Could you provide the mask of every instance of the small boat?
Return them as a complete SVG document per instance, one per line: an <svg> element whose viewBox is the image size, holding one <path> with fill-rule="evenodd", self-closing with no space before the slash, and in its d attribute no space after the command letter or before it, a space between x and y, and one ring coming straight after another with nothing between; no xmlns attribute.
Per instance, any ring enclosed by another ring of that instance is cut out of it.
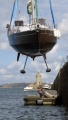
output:
<svg viewBox="0 0 68 120"><path fill-rule="evenodd" d="M33 87L29 86L28 86L24 88L24 91L33 91Z"/></svg>
<svg viewBox="0 0 68 120"><path fill-rule="evenodd" d="M51 0L49 0L51 13L53 22L52 25L49 25L46 20L45 18L39 18L38 15L39 11L38 10L38 4L37 0L28 0L26 7L27 11L27 13L29 17L28 23L26 25L26 22L22 20L18 20L18 19L14 21L13 28L11 25L13 17L14 13L15 15L14 9L15 11L18 6L18 4L19 0L14 0L14 3L11 17L10 22L11 23L6 25L8 26L6 26L8 33L7 31L10 46L18 52L17 58L17 62L19 60L20 54L25 55L26 55L26 59L25 64L23 70L19 71L22 73L25 73L25 68L28 56L32 58L34 61L34 58L39 56L43 56L47 69L46 72L50 72L52 70L48 68L46 61L46 53L50 51L54 46L57 42L57 39L59 39L61 35L59 29L57 29L55 21L52 7Z"/></svg>
<svg viewBox="0 0 68 120"><path fill-rule="evenodd" d="M46 83L45 86L44 84L42 88L45 89L51 89L51 85L50 85Z"/></svg>

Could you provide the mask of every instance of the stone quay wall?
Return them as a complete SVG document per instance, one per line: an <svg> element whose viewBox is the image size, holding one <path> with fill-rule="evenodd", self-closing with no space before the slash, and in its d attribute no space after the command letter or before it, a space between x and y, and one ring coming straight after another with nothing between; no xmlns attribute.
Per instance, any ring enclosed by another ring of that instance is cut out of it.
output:
<svg viewBox="0 0 68 120"><path fill-rule="evenodd" d="M54 82L51 89L54 90L56 90L58 93L58 97L59 95L62 99L62 104L67 107L68 107L68 62L66 62L63 67L63 68L60 69L58 74L55 80L54 81Z"/></svg>

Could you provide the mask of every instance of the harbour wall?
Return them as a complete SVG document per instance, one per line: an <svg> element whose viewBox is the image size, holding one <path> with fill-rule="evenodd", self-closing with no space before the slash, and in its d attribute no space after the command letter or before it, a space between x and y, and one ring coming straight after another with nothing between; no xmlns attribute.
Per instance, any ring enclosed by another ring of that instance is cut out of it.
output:
<svg viewBox="0 0 68 120"><path fill-rule="evenodd" d="M56 90L58 94L58 96L57 100L58 104L62 104L67 107L68 107L68 63L67 61L64 65L59 71L55 80L54 81L54 82L51 88L52 90Z"/></svg>

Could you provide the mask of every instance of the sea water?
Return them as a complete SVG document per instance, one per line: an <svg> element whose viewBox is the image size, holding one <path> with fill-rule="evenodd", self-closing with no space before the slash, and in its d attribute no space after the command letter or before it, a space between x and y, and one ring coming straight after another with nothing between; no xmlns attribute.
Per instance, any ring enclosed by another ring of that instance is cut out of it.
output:
<svg viewBox="0 0 68 120"><path fill-rule="evenodd" d="M23 99L26 95L31 94L39 94L36 92L25 92L24 93L23 88L0 88L0 120L68 120L68 109L64 107L56 106L30 106L32 105L28 106L24 106L24 102Z"/></svg>

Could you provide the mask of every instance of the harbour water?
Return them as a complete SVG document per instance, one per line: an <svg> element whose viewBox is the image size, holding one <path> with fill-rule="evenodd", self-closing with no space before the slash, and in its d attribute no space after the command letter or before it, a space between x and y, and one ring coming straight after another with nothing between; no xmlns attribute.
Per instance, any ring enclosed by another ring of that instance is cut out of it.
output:
<svg viewBox="0 0 68 120"><path fill-rule="evenodd" d="M57 106L24 106L24 102L23 100L24 96L26 96L28 94L39 94L35 92L25 92L24 93L23 88L0 88L0 120L68 120L68 108Z"/></svg>

